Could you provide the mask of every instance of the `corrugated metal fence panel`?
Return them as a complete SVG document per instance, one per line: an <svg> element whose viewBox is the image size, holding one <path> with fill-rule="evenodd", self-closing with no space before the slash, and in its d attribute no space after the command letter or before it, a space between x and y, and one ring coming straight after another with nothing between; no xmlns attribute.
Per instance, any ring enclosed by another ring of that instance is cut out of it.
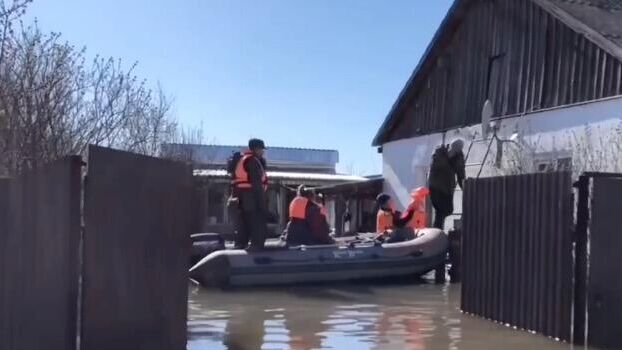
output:
<svg viewBox="0 0 622 350"><path fill-rule="evenodd" d="M0 275L1 304L0 319L0 350L26 350L39 349L62 350L75 348L76 340L78 293L78 254L80 234L81 162L80 157L69 157L37 170L26 173L16 178L0 181L0 210L3 222L0 228L0 253L2 260Z"/></svg>
<svg viewBox="0 0 622 350"><path fill-rule="evenodd" d="M564 340L570 340L570 324L572 304L572 280L573 276L571 230L573 203L570 173L548 173L496 178L470 179L465 184L463 215L463 270L462 309L466 312Z"/></svg>
<svg viewBox="0 0 622 350"><path fill-rule="evenodd" d="M192 205L192 177L191 168L179 163L96 147L90 147L89 152L88 174L85 191L85 221L82 329L81 350L131 349L176 350L186 349L187 276L193 215L190 210Z"/></svg>
<svg viewBox="0 0 622 350"><path fill-rule="evenodd" d="M9 198L9 179L1 178L0 181L0 337L3 337L7 332L6 328L10 321L8 318L8 301L6 298L7 281L5 276L6 274L5 270L8 265L7 243L8 233L8 222ZM4 342L0 338L0 343Z"/></svg>
<svg viewBox="0 0 622 350"><path fill-rule="evenodd" d="M622 178L596 177L593 181L593 193L591 205L590 236L590 254L588 292L588 343L599 348L616 349L622 348L622 334L618 331L622 321L622 265L620 261L620 251L622 251L622 236L621 232L622 222L620 199L622 195Z"/></svg>

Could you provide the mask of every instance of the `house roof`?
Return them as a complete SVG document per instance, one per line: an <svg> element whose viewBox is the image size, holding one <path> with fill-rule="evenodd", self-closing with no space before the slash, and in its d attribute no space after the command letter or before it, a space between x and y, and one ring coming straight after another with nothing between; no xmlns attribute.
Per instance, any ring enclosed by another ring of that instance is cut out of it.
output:
<svg viewBox="0 0 622 350"><path fill-rule="evenodd" d="M333 168L339 161L339 154L337 150L293 148L281 147L271 147L269 144L265 156L271 166L279 167L292 166L310 167ZM219 165L225 165L232 153L238 151L243 151L246 147L242 146L214 145L176 144L166 144L162 146L164 153L173 154L190 155L193 161L200 164Z"/></svg>
<svg viewBox="0 0 622 350"><path fill-rule="evenodd" d="M622 61L622 0L530 0L577 32L618 59ZM407 100L406 96L411 91L418 90L424 82L428 72L445 46L449 43L454 32L460 24L473 0L455 0L439 27L423 55L380 127L373 141L373 146L380 146L386 139L398 118L400 108Z"/></svg>
<svg viewBox="0 0 622 350"><path fill-rule="evenodd" d="M365 177L353 175L333 174L310 173L294 172L267 171L268 179L280 180L311 181L317 181L334 183L349 182L359 182L368 181L369 179ZM229 174L224 170L195 170L193 175L201 177L224 178L228 178Z"/></svg>
<svg viewBox="0 0 622 350"><path fill-rule="evenodd" d="M381 176L376 178L376 176L365 181L348 182L340 184L332 185L316 188L316 191L325 195L332 196L340 195L347 196L366 196L374 199L378 194L382 192L384 180Z"/></svg>

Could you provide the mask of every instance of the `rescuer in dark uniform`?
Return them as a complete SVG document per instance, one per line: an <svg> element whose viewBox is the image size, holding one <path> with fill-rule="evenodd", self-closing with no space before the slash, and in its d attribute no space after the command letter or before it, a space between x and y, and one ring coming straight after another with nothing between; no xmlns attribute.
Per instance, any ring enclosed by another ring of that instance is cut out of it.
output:
<svg viewBox="0 0 622 350"><path fill-rule="evenodd" d="M465 178L465 158L462 150L464 145L463 140L456 140L448 147L443 145L436 149L433 158L430 170L429 183L430 196L435 212L434 227L443 230L445 218L453 213L454 192L457 184L461 189Z"/></svg>
<svg viewBox="0 0 622 350"><path fill-rule="evenodd" d="M242 158L236 163L234 178L232 185L234 193L234 197L238 199L238 224L235 245L235 249L246 249L250 238L250 245L249 250L259 250L263 249L267 233L267 224L268 220L271 215L268 210L266 193L268 185L268 180L266 172L266 162L263 155L266 148L264 142L258 139L251 139L248 144L248 150L243 153Z"/></svg>

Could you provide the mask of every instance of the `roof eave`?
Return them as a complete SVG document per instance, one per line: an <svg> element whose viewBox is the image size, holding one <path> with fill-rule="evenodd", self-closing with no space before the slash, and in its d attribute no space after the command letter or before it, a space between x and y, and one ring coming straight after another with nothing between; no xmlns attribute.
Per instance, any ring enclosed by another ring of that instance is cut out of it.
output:
<svg viewBox="0 0 622 350"><path fill-rule="evenodd" d="M577 32L583 35L589 40L622 62L622 47L610 40L602 34L568 12L553 2L545 0L531 0L552 15Z"/></svg>

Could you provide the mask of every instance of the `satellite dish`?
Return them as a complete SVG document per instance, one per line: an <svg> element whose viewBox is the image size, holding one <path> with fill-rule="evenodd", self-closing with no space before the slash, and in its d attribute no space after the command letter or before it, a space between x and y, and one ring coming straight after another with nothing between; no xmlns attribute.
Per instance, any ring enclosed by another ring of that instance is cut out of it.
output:
<svg viewBox="0 0 622 350"><path fill-rule="evenodd" d="M486 139L490 131L490 122L493 115L493 106L491 101L490 100L486 100L483 106L482 111L481 119L482 137Z"/></svg>

